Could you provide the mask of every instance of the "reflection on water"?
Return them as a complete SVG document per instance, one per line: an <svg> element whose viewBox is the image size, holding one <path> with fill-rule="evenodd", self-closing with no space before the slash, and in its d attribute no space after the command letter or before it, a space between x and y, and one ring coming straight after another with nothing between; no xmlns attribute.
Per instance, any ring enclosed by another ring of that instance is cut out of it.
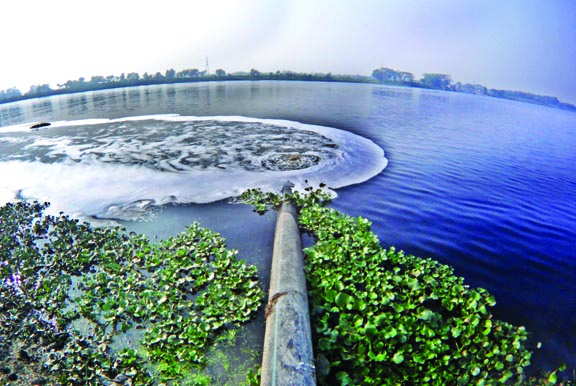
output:
<svg viewBox="0 0 576 386"><path fill-rule="evenodd" d="M302 121L312 124L342 127L342 122L353 122L355 115L369 113L373 106L369 89L358 92L357 85L339 84L339 88L352 91L354 95L348 99L345 93L333 93L334 84L314 84L315 89L322 91L314 97L307 88L306 82L260 82L213 82L132 87L64 95L18 102L19 115L0 104L0 126L5 126L33 122L40 120L55 121L77 119L108 118L112 119L125 117L167 113L202 116L235 115ZM46 101L52 103L52 110L34 111L34 105ZM331 115L318 119L318 111L331 111Z"/></svg>
<svg viewBox="0 0 576 386"><path fill-rule="evenodd" d="M0 126L6 126L18 124L24 122L24 114L23 109L19 106L11 106L4 108L0 108Z"/></svg>
<svg viewBox="0 0 576 386"><path fill-rule="evenodd" d="M89 111L88 98L84 94L77 96L75 96L67 101L67 111L69 115L75 116L84 114Z"/></svg>
<svg viewBox="0 0 576 386"><path fill-rule="evenodd" d="M32 109L34 114L40 116L51 116L51 115L53 111L53 105L51 100L49 99L40 99L37 103L33 103L32 105Z"/></svg>

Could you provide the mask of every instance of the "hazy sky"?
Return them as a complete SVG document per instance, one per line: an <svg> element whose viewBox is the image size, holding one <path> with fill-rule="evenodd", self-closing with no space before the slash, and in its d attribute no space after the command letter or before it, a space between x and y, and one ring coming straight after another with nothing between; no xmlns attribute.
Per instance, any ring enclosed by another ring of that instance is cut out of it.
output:
<svg viewBox="0 0 576 386"><path fill-rule="evenodd" d="M168 69L204 68L208 56L211 71L221 68L229 72L257 69L261 71L291 70L305 72L325 72L370 75L373 69L382 66L411 72L418 78L425 72L449 73L455 81L480 83L492 88L512 89L556 96L567 102L576 103L576 0L203 0L98 0L8 0L0 2L0 90L17 86L25 93L31 84L55 84L82 77L89 78L93 75L119 75L124 72L154 73Z"/></svg>

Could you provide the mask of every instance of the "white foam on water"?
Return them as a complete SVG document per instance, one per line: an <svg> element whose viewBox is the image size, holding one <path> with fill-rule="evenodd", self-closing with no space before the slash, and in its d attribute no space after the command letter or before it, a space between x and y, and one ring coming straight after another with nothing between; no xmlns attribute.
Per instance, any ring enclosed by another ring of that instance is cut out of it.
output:
<svg viewBox="0 0 576 386"><path fill-rule="evenodd" d="M271 120L242 117L192 117L172 115L156 115L107 120L60 121L28 136L20 150L9 154L0 154L0 202L6 202L18 199L49 201L53 214L61 211L76 217L139 220L147 218L151 208L170 203L206 203L237 196L248 188L260 188L267 191L278 191L288 179L299 189L306 187L306 179L310 185L325 183L333 189L363 182L380 173L388 165L383 150L370 140L339 129L281 120ZM17 131L8 131L12 142L17 142Z"/></svg>

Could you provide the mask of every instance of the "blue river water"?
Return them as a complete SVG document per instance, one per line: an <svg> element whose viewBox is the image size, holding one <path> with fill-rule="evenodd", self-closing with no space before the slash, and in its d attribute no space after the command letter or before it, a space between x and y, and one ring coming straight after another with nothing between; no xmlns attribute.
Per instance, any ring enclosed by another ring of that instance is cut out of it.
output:
<svg viewBox="0 0 576 386"><path fill-rule="evenodd" d="M86 119L121 119L162 114L205 117L238 116L267 120L282 120L345 131L370 140L384 151L386 162L358 164L352 172L335 164L323 178L337 178L339 170L352 175L375 176L341 182L333 206L349 214L368 217L384 246L392 246L418 256L434 258L455 268L455 272L473 286L487 288L496 298L497 304L492 311L497 318L525 327L542 346L533 356L534 367L549 369L563 361L571 368L576 368L576 120L576 114L534 105L486 97L427 90L356 84L263 81L259 82L218 82L139 87L60 96L0 105L0 126L5 127L44 121L76 121ZM210 226L221 230L242 253L243 248L254 248L246 239L259 238L257 233L246 236L247 229L225 221L228 204L218 202L211 204L169 206L145 225L157 228L151 232L163 235L181 230L195 213ZM0 133L0 169L3 173L0 187L41 196L38 189L18 185L21 171L16 176L6 171L20 161L6 156L29 145L23 133ZM221 197L213 191L224 191L225 181L206 183L206 199L190 198L191 202L207 202L222 198L237 190L229 189ZM250 211L234 208L235 223L256 221ZM361 148L349 147L346 157L368 157ZM67 169L59 172L73 180L66 187L71 190L79 176ZM231 181L239 188L250 185L250 176L246 182ZM157 199L156 204L170 204L178 201ZM307 150L300 153L315 159L315 155ZM274 224L267 216L264 221L269 228ZM92 173L106 173L92 165ZM340 148L327 142L328 150ZM73 158L76 153L69 148L67 155ZM133 183L147 184L145 177ZM47 146L45 142L37 142L36 147ZM133 223L134 230L145 226ZM303 143L295 143L294 153ZM330 139L332 131L322 133ZM269 245L271 237L262 237Z"/></svg>

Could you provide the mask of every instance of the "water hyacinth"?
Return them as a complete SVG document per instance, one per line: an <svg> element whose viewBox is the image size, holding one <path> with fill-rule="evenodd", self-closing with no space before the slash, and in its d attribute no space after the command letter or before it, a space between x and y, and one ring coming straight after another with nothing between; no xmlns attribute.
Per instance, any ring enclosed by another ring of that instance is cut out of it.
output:
<svg viewBox="0 0 576 386"><path fill-rule="evenodd" d="M194 368L201 368L207 350L223 332L236 328L253 317L260 306L263 294L260 288L256 268L236 259L236 252L226 249L223 237L196 224L180 235L155 244L143 235L127 234L122 228L96 228L63 215L56 217L42 214L47 204L19 202L0 206L0 368L26 368L25 373L33 374L53 385L99 385L114 384L153 385L169 381L172 385ZM0 372L0 383L6 380Z"/></svg>
<svg viewBox="0 0 576 386"><path fill-rule="evenodd" d="M19 271L16 271L16 272L9 275L3 282L3 286L11 290L17 295L23 295L22 286L22 279L21 275Z"/></svg>
<svg viewBox="0 0 576 386"><path fill-rule="evenodd" d="M52 329L56 332L61 332L58 325L58 321L53 316L52 318L47 315L42 311L32 310L33 315L35 315L40 323L47 327L48 327Z"/></svg>
<svg viewBox="0 0 576 386"><path fill-rule="evenodd" d="M495 319L489 311L496 301L485 289L466 286L463 278L455 276L452 268L434 261L405 254L392 248L385 250L371 228L371 222L363 217L354 218L326 206L331 197L321 189L307 187L305 195L297 193L281 196L256 190L245 191L241 198L258 212L277 206L283 200L290 199L300 207L299 226L315 239L315 245L305 249L305 270L309 294L314 351L317 356L317 377L320 385L473 385L556 385L558 371L563 371L563 365L553 372L532 377L525 376L524 368L530 365L531 350L540 346L529 340L527 330Z"/></svg>

